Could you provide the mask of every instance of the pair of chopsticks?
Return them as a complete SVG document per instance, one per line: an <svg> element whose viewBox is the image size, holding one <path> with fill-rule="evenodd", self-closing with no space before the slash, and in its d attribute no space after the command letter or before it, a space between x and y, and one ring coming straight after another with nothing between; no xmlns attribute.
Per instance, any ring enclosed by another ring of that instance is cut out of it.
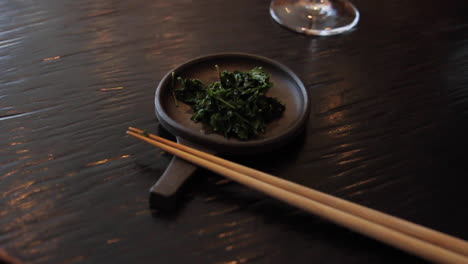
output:
<svg viewBox="0 0 468 264"><path fill-rule="evenodd" d="M271 175L215 156L165 139L152 134L143 135L143 131L130 127L126 133L199 166L219 174L299 208L367 236L432 262L443 263L468 263L468 242L463 240L410 222L312 189Z"/></svg>

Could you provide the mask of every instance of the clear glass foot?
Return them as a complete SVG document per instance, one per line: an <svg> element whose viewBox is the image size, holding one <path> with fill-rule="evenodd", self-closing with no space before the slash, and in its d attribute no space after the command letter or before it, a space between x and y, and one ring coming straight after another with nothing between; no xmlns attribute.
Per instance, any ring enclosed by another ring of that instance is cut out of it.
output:
<svg viewBox="0 0 468 264"><path fill-rule="evenodd" d="M349 1L345 0L272 0L270 6L270 13L276 22L292 30L302 33L312 35L322 35L320 36L339 34L352 29L357 23L359 19L359 12Z"/></svg>

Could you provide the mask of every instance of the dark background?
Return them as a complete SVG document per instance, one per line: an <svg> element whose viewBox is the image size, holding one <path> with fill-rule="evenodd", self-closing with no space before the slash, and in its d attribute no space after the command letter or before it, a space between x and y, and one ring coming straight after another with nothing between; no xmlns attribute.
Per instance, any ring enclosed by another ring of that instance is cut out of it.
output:
<svg viewBox="0 0 468 264"><path fill-rule="evenodd" d="M239 0L235 1L143 0L122 1L4 0L0 2L0 247L27 263L415 263L421 260L300 211L206 171L200 171L188 186L182 206L173 214L151 211L148 206L148 191L165 170L172 156L125 135L128 126L150 129L153 133L162 133L154 116L153 95L159 80L175 66L198 56L221 52L246 52L275 59L291 68L303 81L309 91L312 107L305 134L290 146L269 155L238 161L273 174L468 240L467 182L468 110L468 6L465 1L391 0L387 1L353 0L361 13L361 19L355 31L332 37L313 37L296 34L276 24L268 14L269 1Z"/></svg>

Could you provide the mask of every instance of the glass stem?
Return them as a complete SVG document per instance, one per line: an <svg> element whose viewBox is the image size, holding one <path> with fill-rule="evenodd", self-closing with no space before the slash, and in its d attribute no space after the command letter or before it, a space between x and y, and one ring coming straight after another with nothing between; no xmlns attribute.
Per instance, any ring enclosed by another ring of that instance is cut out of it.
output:
<svg viewBox="0 0 468 264"><path fill-rule="evenodd" d="M324 16L329 15L329 11L330 11L332 6L329 0L306 0L307 4L308 3L306 8L307 8L312 16Z"/></svg>

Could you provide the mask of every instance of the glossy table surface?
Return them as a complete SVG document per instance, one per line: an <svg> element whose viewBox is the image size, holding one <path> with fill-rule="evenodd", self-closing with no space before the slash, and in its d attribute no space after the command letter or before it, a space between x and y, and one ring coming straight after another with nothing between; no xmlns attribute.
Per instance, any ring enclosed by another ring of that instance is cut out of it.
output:
<svg viewBox="0 0 468 264"><path fill-rule="evenodd" d="M219 52L244 52L268 57L287 65L302 79L309 93L312 106L305 133L289 146L267 155L232 158L237 161L278 176L430 227L468 240L468 155L468 6L465 1L384 1L354 0L362 15L357 29L345 34L329 37L311 37L294 33L276 24L268 14L268 0L204 1L178 0L166 1L64 0L5 0L0 4L0 247L24 263L401 263L418 263L422 260L308 214L201 169L187 186L181 206L173 214L149 210L148 191L168 166L171 156L124 134L129 125L171 137L158 124L154 114L153 96L158 82L171 68L195 57Z"/></svg>

